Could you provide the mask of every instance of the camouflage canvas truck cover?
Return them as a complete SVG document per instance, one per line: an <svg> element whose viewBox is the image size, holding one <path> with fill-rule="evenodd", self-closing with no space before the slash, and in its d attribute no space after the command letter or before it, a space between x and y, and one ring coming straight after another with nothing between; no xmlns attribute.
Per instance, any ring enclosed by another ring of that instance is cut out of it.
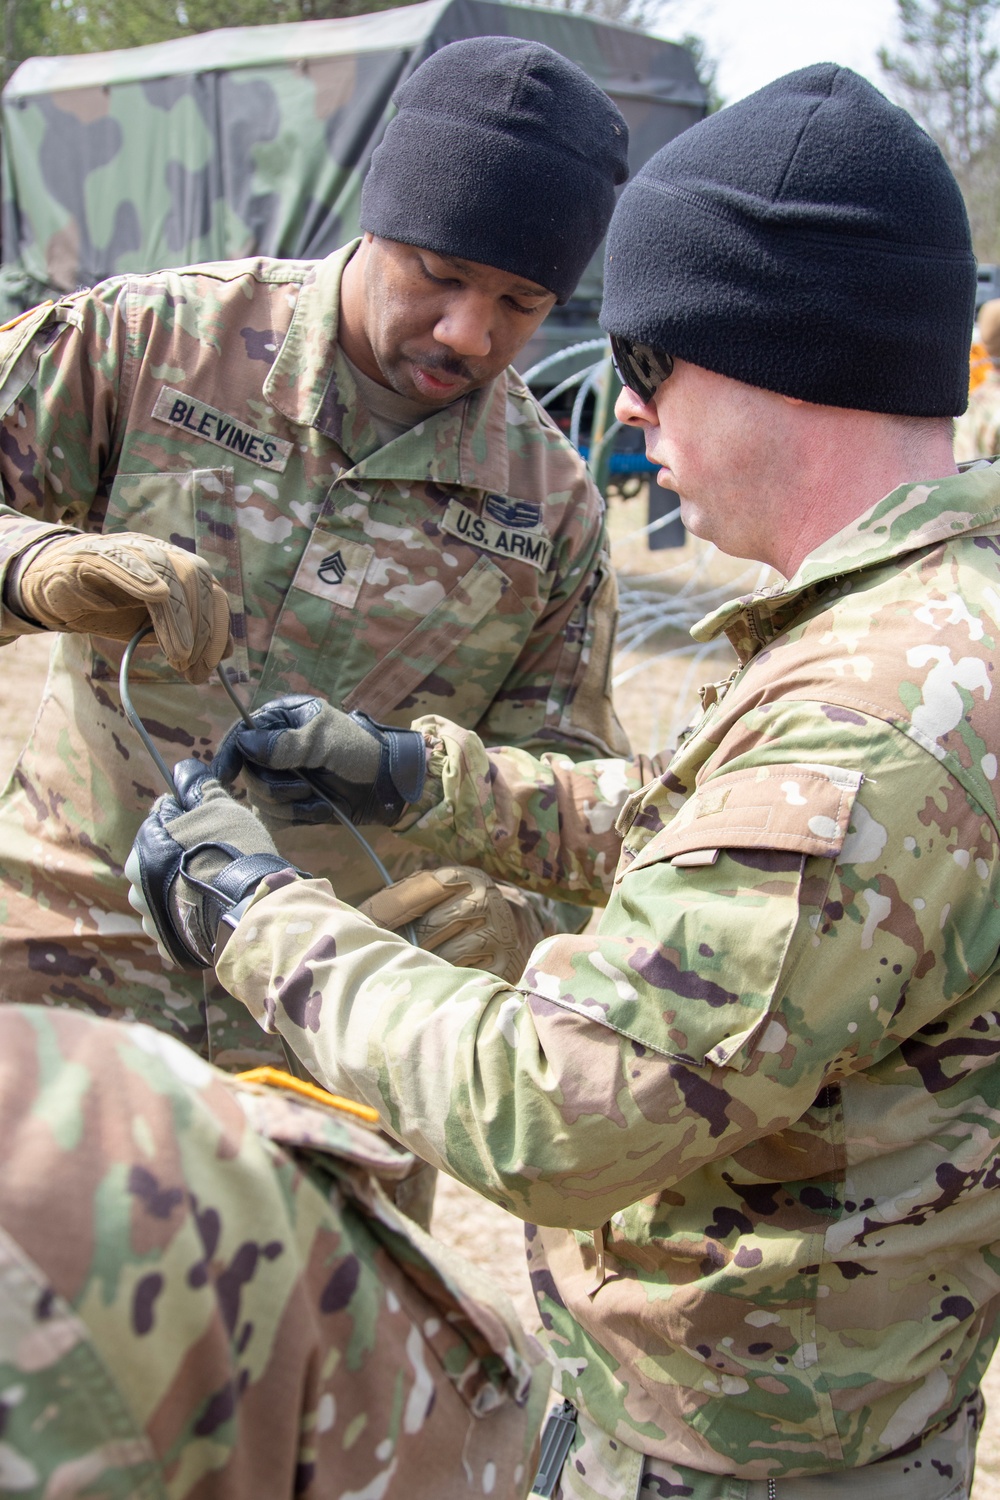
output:
<svg viewBox="0 0 1000 1500"><path fill-rule="evenodd" d="M686 49L627 27L532 6L481 0L426 0L408 7L342 19L228 29L123 51L28 60L16 70L3 92L3 270L0 274L0 316L8 317L35 303L119 274L255 255L297 259L321 258L357 233L361 183L392 114L391 93L431 53L454 40L477 35L508 34L543 42L579 64L615 101L630 125L632 172L665 142L704 115L705 94ZM575 337L581 317L595 319L601 292L600 254L584 276L572 306L522 354L522 366Z"/></svg>

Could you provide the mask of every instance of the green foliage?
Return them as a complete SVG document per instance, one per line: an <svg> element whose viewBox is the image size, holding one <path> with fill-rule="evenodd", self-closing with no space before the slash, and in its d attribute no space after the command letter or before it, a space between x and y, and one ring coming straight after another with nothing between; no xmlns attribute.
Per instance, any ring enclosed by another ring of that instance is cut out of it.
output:
<svg viewBox="0 0 1000 1500"><path fill-rule="evenodd" d="M882 47L878 59L893 92L938 143L960 183L969 213L977 255L982 260L1000 260L1000 112L998 102L1000 51L997 40L1000 0L897 0L900 46L894 51Z"/></svg>
<svg viewBox="0 0 1000 1500"><path fill-rule="evenodd" d="M231 0L223 7L218 0L4 0L4 78L29 55L59 55L131 47L203 32L222 26L257 25L348 16L391 8L409 0Z"/></svg>
<svg viewBox="0 0 1000 1500"><path fill-rule="evenodd" d="M879 53L879 63L926 128L947 147L951 161L960 166L972 162L983 149L993 145L997 123L994 75L1000 55L994 42L995 26L1000 0L897 0L902 47L895 55L883 47Z"/></svg>
<svg viewBox="0 0 1000 1500"><path fill-rule="evenodd" d="M692 33L685 33L681 39L682 43L692 55L698 76L707 93L707 114L714 113L724 107L726 101L720 92L717 84L718 60L710 56L704 38Z"/></svg>

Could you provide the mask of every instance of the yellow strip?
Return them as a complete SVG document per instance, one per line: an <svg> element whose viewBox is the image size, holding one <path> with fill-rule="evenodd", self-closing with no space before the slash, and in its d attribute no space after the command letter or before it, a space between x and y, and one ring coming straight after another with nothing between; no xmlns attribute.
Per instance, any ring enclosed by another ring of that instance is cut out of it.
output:
<svg viewBox="0 0 1000 1500"><path fill-rule="evenodd" d="M351 1114L368 1123L377 1124L379 1117L377 1111L366 1105L332 1094L316 1085L299 1079L290 1074L272 1066L261 1066L235 1075L237 1080L249 1083L274 1086L299 1095L316 1103Z"/></svg>
<svg viewBox="0 0 1000 1500"><path fill-rule="evenodd" d="M0 326L0 334L12 329L25 319L38 310L37 307L32 307ZM50 307L55 305L52 299L48 299L37 305L39 307Z"/></svg>

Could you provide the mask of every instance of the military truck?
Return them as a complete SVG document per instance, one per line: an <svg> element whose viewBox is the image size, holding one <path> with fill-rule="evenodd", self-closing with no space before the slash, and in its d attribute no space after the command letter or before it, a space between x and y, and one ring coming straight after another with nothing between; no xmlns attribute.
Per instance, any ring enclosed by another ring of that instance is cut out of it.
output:
<svg viewBox="0 0 1000 1500"><path fill-rule="evenodd" d="M0 273L0 321L37 302L121 273L242 256L322 257L358 232L360 188L371 157L392 115L391 93L428 55L454 39L506 33L543 42L579 64L613 98L629 122L631 170L706 112L706 94L686 49L631 28L561 11L500 0L427 0L407 7L341 19L226 29L123 51L29 59L15 71L2 94L2 269ZM554 351L597 334L602 262L596 256L571 303L555 310L518 362L524 370Z"/></svg>

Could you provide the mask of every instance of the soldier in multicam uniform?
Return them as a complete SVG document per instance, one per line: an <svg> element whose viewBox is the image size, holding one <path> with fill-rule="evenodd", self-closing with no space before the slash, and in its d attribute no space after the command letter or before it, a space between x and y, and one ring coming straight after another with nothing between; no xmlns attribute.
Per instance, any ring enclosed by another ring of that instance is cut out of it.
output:
<svg viewBox="0 0 1000 1500"><path fill-rule="evenodd" d="M956 461L960 463L982 458L992 458L1000 455L1000 299L991 299L982 306L977 315L979 339L990 362L985 377L971 393L967 410L958 420L955 427L954 450Z"/></svg>
<svg viewBox="0 0 1000 1500"><path fill-rule="evenodd" d="M567 298L603 235L626 164L627 128L613 103L574 65L540 44L483 37L441 49L409 78L365 184L364 238L317 264L257 260L120 278L30 313L0 336L0 466L7 505L0 510L1 639L48 629L83 632L58 636L40 713L0 804L0 984L4 998L65 1005L150 1021L229 1069L281 1058L274 1045L219 986L165 971L125 902L120 870L155 786L150 765L118 703L119 642L151 619L158 641L136 655L134 702L165 750L209 758L233 712L222 685L205 681L224 652L231 609L231 672L260 702L284 692L311 691L394 724L425 710L445 713L492 742L559 747L575 757L628 749L606 691L616 601L599 497L579 458L508 366L553 304ZM286 828L282 849L299 866L328 873L348 899L367 897L379 881L342 830ZM375 848L397 875L427 862L420 852L383 830ZM542 931L522 906L515 919Z"/></svg>
<svg viewBox="0 0 1000 1500"><path fill-rule="evenodd" d="M392 1206L387 1193L410 1165L407 1155L357 1119L373 1112L296 1084L316 1100L222 1073L161 1032L64 1012L12 1006L0 1011L0 1121L4 1142L0 1199L0 1493L26 1500L97 1495L110 1500L309 1500L453 1500L524 1495L533 1475L533 1449L550 1384L540 1349L520 1332L512 1308L458 1257L432 1242Z"/></svg>
<svg viewBox="0 0 1000 1500"><path fill-rule="evenodd" d="M965 406L976 268L960 193L937 148L915 123L849 70L821 64L777 82L686 132L655 157L623 192L608 237L604 314L625 382L618 416L640 428L692 531L777 568L787 581L726 605L696 628L698 640L727 634L738 656L731 679L703 692L704 713L672 757L655 765L495 750L437 717L417 721L427 747L426 786L399 822L421 846L550 893L608 902L598 932L554 937L537 948L519 984L452 968L369 925L318 879L228 860L204 842L225 837L237 803L204 779L148 819L128 866L161 936L207 963L267 1029L277 1029L320 1079L378 1108L400 1140L529 1223L526 1244L549 1354L579 1418L557 1489L564 1497L830 1500L838 1493L934 1500L968 1494L981 1404L977 1389L998 1337L1000 1220L999 699L993 681L1000 626L1000 473L988 466L956 474L949 418ZM308 757L297 728L235 732L264 799L278 774L307 764L354 810L386 784L384 766L405 730L373 735L351 718L318 705ZM233 847L280 863L258 830L234 829ZM183 851L205 885L197 889L177 868Z"/></svg>

